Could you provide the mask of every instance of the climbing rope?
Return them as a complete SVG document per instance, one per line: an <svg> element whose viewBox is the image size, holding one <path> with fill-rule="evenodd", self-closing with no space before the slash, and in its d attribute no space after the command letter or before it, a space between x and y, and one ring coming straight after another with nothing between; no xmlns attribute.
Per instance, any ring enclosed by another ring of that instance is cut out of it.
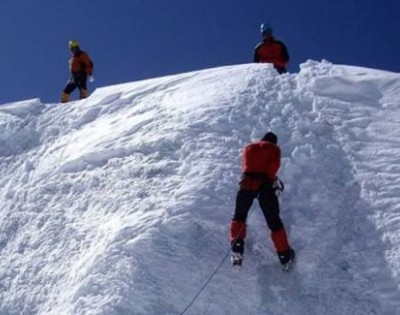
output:
<svg viewBox="0 0 400 315"><path fill-rule="evenodd" d="M229 248L229 249L224 256L219 264L215 269L210 275L200 289L199 289L190 302L185 308L179 315L184 315L191 307L206 288L218 272L230 254L231 248ZM251 208L248 213L247 220L247 222L252 212ZM239 236L244 228L244 225L237 234Z"/></svg>
<svg viewBox="0 0 400 315"><path fill-rule="evenodd" d="M191 307L198 298L200 295L206 288L212 280L224 263L225 261L228 257L231 249L229 247L229 249L219 264L208 278L200 289L199 289L190 302L186 307L180 314L180 315L184 315Z"/></svg>

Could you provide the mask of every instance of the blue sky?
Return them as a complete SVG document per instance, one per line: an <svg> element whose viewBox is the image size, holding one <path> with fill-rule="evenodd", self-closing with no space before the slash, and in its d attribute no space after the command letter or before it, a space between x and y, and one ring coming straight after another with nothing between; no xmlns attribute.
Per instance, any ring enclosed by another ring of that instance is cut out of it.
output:
<svg viewBox="0 0 400 315"><path fill-rule="evenodd" d="M248 0L204 0L200 1L188 0L86 0L57 1L53 0L8 0L0 3L0 26L2 30L2 49L0 61L1 77L1 87L0 104L39 97L46 103L58 102L63 88L68 78L69 40L76 39L81 43L81 47L91 55L95 65L95 82L88 87L92 91L97 87L219 66L252 62L254 46L260 41L259 26L262 22L269 22L273 25L275 36L286 42L291 58L289 72L299 72L299 65L309 59L320 60L325 59L337 64L347 64L400 72L400 43L399 39L400 23L400 0L302 0Z"/></svg>

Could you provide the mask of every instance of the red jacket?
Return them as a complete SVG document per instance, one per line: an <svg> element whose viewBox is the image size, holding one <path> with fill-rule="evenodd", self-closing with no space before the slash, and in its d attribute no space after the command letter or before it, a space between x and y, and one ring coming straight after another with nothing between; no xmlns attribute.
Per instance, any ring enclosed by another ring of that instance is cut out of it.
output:
<svg viewBox="0 0 400 315"><path fill-rule="evenodd" d="M289 55L286 46L280 40L276 40L272 37L269 41L264 41L256 46L254 54L254 62L261 63L272 63L275 67L280 68L284 68L287 66L289 59Z"/></svg>
<svg viewBox="0 0 400 315"><path fill-rule="evenodd" d="M266 175L269 179L274 180L280 167L281 159L281 152L279 146L267 141L259 141L247 145L244 149L242 160L242 169L243 173L257 173Z"/></svg>
<svg viewBox="0 0 400 315"><path fill-rule="evenodd" d="M93 67L94 69L93 63L88 54L84 51L79 50L78 52L74 53L72 57L69 62L70 64L70 70L72 74L75 74L79 72L83 71L88 75L92 75L93 73Z"/></svg>

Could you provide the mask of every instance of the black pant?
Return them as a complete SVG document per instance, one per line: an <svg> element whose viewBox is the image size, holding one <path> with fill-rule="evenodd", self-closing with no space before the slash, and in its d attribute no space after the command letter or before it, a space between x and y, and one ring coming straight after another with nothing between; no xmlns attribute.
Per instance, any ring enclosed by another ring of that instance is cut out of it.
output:
<svg viewBox="0 0 400 315"><path fill-rule="evenodd" d="M67 83L63 91L64 93L69 94L70 94L78 87L79 90L84 89L82 90L87 90L87 76L86 72L80 72L71 74L71 77Z"/></svg>
<svg viewBox="0 0 400 315"><path fill-rule="evenodd" d="M246 222L249 211L253 203L254 199L258 197L259 204L262 211L265 219L269 228L272 232L277 231L283 228L283 224L280 217L279 213L280 211L278 198L275 193L272 187L272 184L268 182L262 185L257 191L247 190L242 188L237 192L235 214L234 212L233 220L241 222Z"/></svg>
<svg viewBox="0 0 400 315"><path fill-rule="evenodd" d="M284 67L275 67L275 68L279 74L287 73L287 69Z"/></svg>

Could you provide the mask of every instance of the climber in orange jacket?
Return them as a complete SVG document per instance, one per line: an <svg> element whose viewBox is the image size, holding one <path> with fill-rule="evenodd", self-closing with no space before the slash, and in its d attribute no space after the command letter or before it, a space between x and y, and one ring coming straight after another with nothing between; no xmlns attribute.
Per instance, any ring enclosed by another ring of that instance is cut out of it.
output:
<svg viewBox="0 0 400 315"><path fill-rule="evenodd" d="M61 102L65 103L70 101L70 95L77 87L79 90L81 100L89 96L89 93L87 87L87 79L93 75L94 66L92 61L88 54L84 51L80 49L79 44L76 40L71 40L69 43L69 47L71 51L72 56L69 62L69 65L71 76L66 85L63 91L61 98Z"/></svg>
<svg viewBox="0 0 400 315"><path fill-rule="evenodd" d="M276 40L272 34L272 27L267 23L263 23L261 26L261 33L263 37L263 41L257 45L254 51L254 62L259 63L272 63L274 67L280 74L288 72L286 68L289 61L289 56L288 51L284 43L280 40Z"/></svg>
<svg viewBox="0 0 400 315"><path fill-rule="evenodd" d="M281 264L285 267L294 259L294 250L290 247L285 229L279 214L280 213L279 202L277 195L277 191L283 191L284 187L282 183L277 176L281 161L281 152L277 142L277 137L273 132L268 132L261 140L247 145L244 149L242 160L242 178L239 184L240 188L237 194L235 211L230 226L230 238L232 253L231 261L233 265L241 265L243 257L246 234L246 222L248 214L254 200L257 198L267 224L271 232L271 237Z"/></svg>

